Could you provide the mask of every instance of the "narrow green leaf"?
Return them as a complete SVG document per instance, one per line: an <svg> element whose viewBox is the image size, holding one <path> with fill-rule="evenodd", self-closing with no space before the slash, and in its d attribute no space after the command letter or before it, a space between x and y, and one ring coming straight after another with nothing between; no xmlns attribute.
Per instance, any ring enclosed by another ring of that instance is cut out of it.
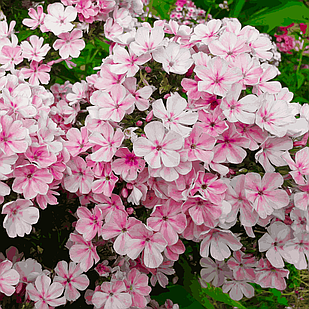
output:
<svg viewBox="0 0 309 309"><path fill-rule="evenodd" d="M305 80L305 76L301 73L300 72L296 72L297 84L297 89L299 89L302 85Z"/></svg>
<svg viewBox="0 0 309 309"><path fill-rule="evenodd" d="M230 13L229 17L235 18L239 18L238 17L242 10L244 5L245 5L246 0L236 0L234 5L234 1L233 4L234 6Z"/></svg>

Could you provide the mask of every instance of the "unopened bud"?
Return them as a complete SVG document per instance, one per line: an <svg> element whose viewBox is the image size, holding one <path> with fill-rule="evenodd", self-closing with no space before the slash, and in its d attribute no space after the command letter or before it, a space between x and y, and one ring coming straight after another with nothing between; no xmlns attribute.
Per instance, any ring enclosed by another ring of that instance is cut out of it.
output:
<svg viewBox="0 0 309 309"><path fill-rule="evenodd" d="M142 126L143 122L140 120L139 120L136 122L136 126Z"/></svg>
<svg viewBox="0 0 309 309"><path fill-rule="evenodd" d="M153 116L153 110L151 110L148 114L146 118L146 122L150 122L152 120Z"/></svg>
<svg viewBox="0 0 309 309"><path fill-rule="evenodd" d="M130 207L126 209L126 212L129 214L127 215L131 215L134 211L135 210L131 207Z"/></svg>
<svg viewBox="0 0 309 309"><path fill-rule="evenodd" d="M151 73L152 69L150 67L147 66L146 65L145 70L147 73Z"/></svg>
<svg viewBox="0 0 309 309"><path fill-rule="evenodd" d="M121 191L121 195L125 198L129 197L128 196L128 190L125 188L124 187Z"/></svg>
<svg viewBox="0 0 309 309"><path fill-rule="evenodd" d="M170 94L166 94L166 96L165 94L163 98L166 99L171 96Z"/></svg>

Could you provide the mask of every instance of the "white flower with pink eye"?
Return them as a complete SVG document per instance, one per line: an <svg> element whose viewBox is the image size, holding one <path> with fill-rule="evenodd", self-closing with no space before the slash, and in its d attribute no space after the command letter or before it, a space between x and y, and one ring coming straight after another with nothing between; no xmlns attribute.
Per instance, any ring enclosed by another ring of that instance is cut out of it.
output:
<svg viewBox="0 0 309 309"><path fill-rule="evenodd" d="M5 260L0 263L0 292L6 294L4 295L11 296L15 291L15 287L12 286L18 284L20 277L19 273L15 270L11 269L13 264L10 260Z"/></svg>
<svg viewBox="0 0 309 309"><path fill-rule="evenodd" d="M23 57L28 59L29 61L35 60L33 61L39 62L44 59L44 58L49 50L50 50L50 46L48 44L44 44L44 46L42 46L44 41L44 38L36 36L37 35L33 35L29 37L30 43L26 41L21 42L22 53Z"/></svg>

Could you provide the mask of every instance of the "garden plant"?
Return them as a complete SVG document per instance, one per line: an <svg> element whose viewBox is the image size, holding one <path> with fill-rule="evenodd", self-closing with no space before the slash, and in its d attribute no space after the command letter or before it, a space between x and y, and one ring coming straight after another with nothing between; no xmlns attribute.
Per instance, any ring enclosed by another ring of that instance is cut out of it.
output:
<svg viewBox="0 0 309 309"><path fill-rule="evenodd" d="M105 309L260 308L298 306L308 271L309 249L309 96L308 91L309 9L305 1L262 3L255 6L255 14L250 14L253 1L192 1L179 0L175 3L161 0L62 0L58 1L2 1L0 20L0 179L1 225L0 270L0 308L86 308Z"/></svg>

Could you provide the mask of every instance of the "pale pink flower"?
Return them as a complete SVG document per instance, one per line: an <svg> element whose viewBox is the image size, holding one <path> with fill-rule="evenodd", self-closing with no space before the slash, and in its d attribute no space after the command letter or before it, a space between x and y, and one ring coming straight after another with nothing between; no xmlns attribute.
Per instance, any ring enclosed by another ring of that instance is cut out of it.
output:
<svg viewBox="0 0 309 309"><path fill-rule="evenodd" d="M148 277L146 274L142 274L140 271L135 268L134 268L129 271L129 272L124 280L128 293L131 295L132 299L132 306L134 306L138 308L145 308L148 302L146 298L149 294L151 292L151 288L148 284Z"/></svg>
<svg viewBox="0 0 309 309"><path fill-rule="evenodd" d="M59 39L58 39L54 42L53 47L55 50L59 50L59 55L60 53L61 58L66 59L70 57L70 56L74 58L78 58L80 54L80 51L84 49L85 47L85 42L81 39L83 35L82 31L77 29L75 29L70 33L66 32L58 35Z"/></svg>
<svg viewBox="0 0 309 309"><path fill-rule="evenodd" d="M100 291L95 292L92 297L92 302L96 308L102 308L104 305L104 309L126 309L130 307L132 303L132 299L130 294L128 293L124 281L116 280L111 282L103 282L100 287Z"/></svg>
<svg viewBox="0 0 309 309"><path fill-rule="evenodd" d="M98 13L98 7L90 0L78 0L75 7L78 13L79 13L79 17L80 19L80 14L86 19L88 19L94 16Z"/></svg>
<svg viewBox="0 0 309 309"><path fill-rule="evenodd" d="M19 261L13 265L14 269L19 273L20 277L20 284L25 283L25 284L32 283L35 281L36 277L44 273L42 270L42 265L35 260L36 259L29 258L28 259L20 261Z"/></svg>
<svg viewBox="0 0 309 309"><path fill-rule="evenodd" d="M44 38L36 36L37 35L33 35L29 37L30 43L28 41L24 41L21 43L22 53L23 57L28 59L30 61L35 60L33 61L39 62L43 60L50 48L49 44L45 44L43 47Z"/></svg>
<svg viewBox="0 0 309 309"><path fill-rule="evenodd" d="M198 83L198 90L222 96L225 96L227 92L230 88L232 84L238 82L241 78L241 73L240 69L235 67L229 69L228 62L219 57L215 57L208 61L207 66L195 66L194 71L201 80Z"/></svg>
<svg viewBox="0 0 309 309"><path fill-rule="evenodd" d="M65 146L68 150L72 157L75 157L81 153L86 152L93 144L89 142L88 134L88 130L86 127L82 127L80 131L76 128L72 128L67 131L66 136L68 140L68 141L64 143Z"/></svg>
<svg viewBox="0 0 309 309"><path fill-rule="evenodd" d="M43 195L47 193L49 188L48 184L49 184L53 181L53 177L51 173L45 168L39 169L35 165L30 164L18 167L14 170L14 174L15 178L12 187L13 190L18 193L22 193L26 199L30 199L35 197L39 194Z"/></svg>
<svg viewBox="0 0 309 309"><path fill-rule="evenodd" d="M66 95L66 99L71 102L68 104L72 105L80 101L84 102L87 97L87 93L90 87L86 81L82 80L81 83L77 82L72 86L71 92Z"/></svg>
<svg viewBox="0 0 309 309"><path fill-rule="evenodd" d="M117 41L117 39L123 32L123 28L116 22L115 22L113 18L110 17L109 16L104 25L104 36L108 39L112 41Z"/></svg>
<svg viewBox="0 0 309 309"><path fill-rule="evenodd" d="M122 175L120 176L126 181L132 181L136 179L138 175L138 172L140 172L144 169L145 165L145 161L142 159L137 157L134 153L133 151L132 153L126 148L119 148L115 154L115 155L120 158L113 161L112 164L112 168L114 172L118 175Z"/></svg>
<svg viewBox="0 0 309 309"><path fill-rule="evenodd" d="M229 296L234 300L238 301L242 299L244 295L246 298L250 298L254 296L254 287L245 281L231 280L232 281L227 281L223 284L222 289L223 293L228 293L229 291Z"/></svg>
<svg viewBox="0 0 309 309"><path fill-rule="evenodd" d="M15 287L13 287L13 285L17 285L19 281L20 277L19 273L14 269L12 269L13 263L9 260L5 260L0 262L0 292L6 294L4 295L11 296L15 291Z"/></svg>
<svg viewBox="0 0 309 309"><path fill-rule="evenodd" d="M155 50L152 54L154 60L162 64L164 70L168 73L185 74L193 63L189 49L183 47L177 43L171 42L165 47L161 47Z"/></svg>
<svg viewBox="0 0 309 309"><path fill-rule="evenodd" d="M153 102L152 104L154 116L155 116L163 121L163 125L168 129L174 131L179 134L183 136L188 136L192 129L186 125L191 125L195 124L198 118L197 112L187 111L187 101L183 98L176 92L172 94L167 99L166 107L165 107L161 98Z"/></svg>
<svg viewBox="0 0 309 309"><path fill-rule="evenodd" d="M153 269L149 269L149 270L152 275L150 281L150 282L152 286L156 286L157 281L159 283L161 287L166 288L166 286L169 282L169 280L167 276L165 275L171 275L175 274L175 269L174 271L173 266L174 262L164 258L164 260L161 265L157 268Z"/></svg>
<svg viewBox="0 0 309 309"><path fill-rule="evenodd" d="M167 244L167 243L163 236L159 233L155 233L148 228L144 225L135 225L130 231L130 237L132 238L127 241L127 255L133 260L137 258L142 251L143 253L143 260L146 267L153 268L157 268L163 261L163 257L161 253L163 252Z"/></svg>
<svg viewBox="0 0 309 309"><path fill-rule="evenodd" d="M244 148L248 148L249 144L249 140L245 137L242 136L238 133L234 124L230 122L229 129L223 132L217 139L217 145L213 148L214 156L213 161L217 163L229 162L234 164L238 164L242 162L248 154Z"/></svg>
<svg viewBox="0 0 309 309"><path fill-rule="evenodd" d="M58 282L53 282L51 285L51 279L46 275L44 274L37 277L34 284L31 283L27 285L26 290L31 300L35 301L35 309L47 309L53 307L64 305L66 303L66 299L64 296L60 297L62 294L64 289L62 285Z"/></svg>
<svg viewBox="0 0 309 309"><path fill-rule="evenodd" d="M101 230L103 223L103 216L100 208L99 208L96 204L94 208L90 210L86 207L78 207L77 211L77 215L79 218L76 224L75 228L78 233L82 234L85 240L87 241L91 241L97 234L100 235Z"/></svg>
<svg viewBox="0 0 309 309"><path fill-rule="evenodd" d="M151 29L149 29L145 27L139 27L137 30L135 37L135 41L132 42L129 46L132 51L138 56L148 53L152 52L157 49L157 48L163 44L164 35L164 31L162 27L155 27Z"/></svg>
<svg viewBox="0 0 309 309"><path fill-rule="evenodd" d="M96 251L96 246L93 245L91 241L87 241L80 235L71 232L70 236L70 240L74 242L73 246L69 248L69 253L71 260L75 262L80 264L80 268L85 272L89 270L93 265L94 261L96 264L100 259Z"/></svg>
<svg viewBox="0 0 309 309"><path fill-rule="evenodd" d="M49 4L47 8L48 14L46 14L44 21L44 26L51 31L56 35L58 35L64 32L68 32L72 30L74 26L71 22L72 22L76 19L77 15L77 10L72 6L67 6L65 9L62 3L52 3L54 4Z"/></svg>
<svg viewBox="0 0 309 309"><path fill-rule="evenodd" d="M218 37L218 33L222 25L222 21L218 19L213 19L204 24L199 24L195 27L194 28L194 33L191 37L190 42L198 41L199 42L200 41L205 44L209 44L210 42Z"/></svg>
<svg viewBox="0 0 309 309"><path fill-rule="evenodd" d="M105 123L101 128L100 133L94 132L89 138L89 142L94 143L93 152L90 157L92 161L99 162L103 162L101 161L107 162L111 161L112 158L122 143L124 138L124 133L118 128L115 132L113 127L109 123Z"/></svg>
<svg viewBox="0 0 309 309"><path fill-rule="evenodd" d="M29 78L29 83L34 86L38 86L40 83L44 84L48 84L50 79L50 75L47 73L51 71L51 67L48 65L43 64L39 65L39 63L33 60L30 64L30 69L24 68L21 69L21 72L26 79Z"/></svg>
<svg viewBox="0 0 309 309"><path fill-rule="evenodd" d="M153 168L159 168L163 165L167 167L174 167L180 164L180 155L178 151L183 147L183 140L182 136L175 132L171 131L165 134L165 129L162 123L155 121L146 125L144 129L147 138L143 137L138 138L133 144L133 148L134 152L137 156L143 156L146 162Z"/></svg>
<svg viewBox="0 0 309 309"><path fill-rule="evenodd" d="M97 77L97 79L94 84L95 88L106 91L110 91L112 88L121 84L125 81L125 74L115 74L111 72L111 64L105 64L101 66L101 69L99 73L99 77Z"/></svg>
<svg viewBox="0 0 309 309"><path fill-rule="evenodd" d="M178 260L180 255L184 253L186 249L183 243L179 238L177 242L177 243L174 244L166 247L164 251L164 255L170 260L172 261L176 261Z"/></svg>
<svg viewBox="0 0 309 309"><path fill-rule="evenodd" d="M38 147L30 146L25 153L26 158L32 163L36 163L39 168L46 168L53 164L57 162L57 158L55 154L49 151L47 145L43 145Z"/></svg>
<svg viewBox="0 0 309 309"><path fill-rule="evenodd" d="M287 193L283 189L278 189L283 183L283 177L278 173L272 173L266 172L262 180L260 175L256 173L250 173L246 174L245 189L246 197L252 204L254 208L262 219L266 219L267 215L271 215L275 209L279 209L284 207L289 204L289 197Z"/></svg>
<svg viewBox="0 0 309 309"><path fill-rule="evenodd" d="M242 89L241 85L238 82L232 85L230 90L222 100L220 106L224 114L229 122L237 122L237 121L248 124L253 124L255 120L255 112L259 107L260 103L255 95L250 94L243 97L239 100L239 97L241 93Z"/></svg>
<svg viewBox="0 0 309 309"><path fill-rule="evenodd" d="M9 237L13 238L17 236L24 237L25 234L30 234L32 229L32 225L37 223L39 218L39 210L35 207L30 207L34 204L31 201L22 199L17 199L17 200L4 204L1 213L8 215L4 219L3 223L3 227L7 230L7 233Z"/></svg>
<svg viewBox="0 0 309 309"><path fill-rule="evenodd" d="M100 200L100 204L98 204L98 205L102 212L103 216L103 217L107 223L113 216L114 216L119 212L125 211L125 208L121 199L119 195L114 194L113 193L109 199L109 197L105 197Z"/></svg>
<svg viewBox="0 0 309 309"><path fill-rule="evenodd" d="M90 166L88 168L86 161L78 156L73 158L67 163L68 175L64 179L64 186L66 190L73 193L79 191L83 194L88 194L91 190L92 183L94 178L93 173Z"/></svg>
<svg viewBox="0 0 309 309"><path fill-rule="evenodd" d="M48 31L46 27L44 25L44 19L46 15L43 11L43 7L42 5L38 5L37 7L37 11L33 8L29 8L28 10L28 14L31 18L32 19L26 18L22 20L22 23L28 27L30 27L31 30L35 30L36 28L40 26L41 33L42 32L46 32Z"/></svg>
<svg viewBox="0 0 309 309"><path fill-rule="evenodd" d="M297 189L298 188L301 192L295 192L294 197L294 203L297 208L306 212L309 204L309 184L308 180L309 176L307 174L305 177L306 180L303 185L298 185Z"/></svg>
<svg viewBox="0 0 309 309"><path fill-rule="evenodd" d="M158 205L156 206L150 216L147 220L147 224L151 229L155 231L160 232L167 242L168 245L176 244L179 238L178 234L182 233L186 227L186 216L182 212L181 203L175 201L170 199L164 203L164 206Z"/></svg>
<svg viewBox="0 0 309 309"><path fill-rule="evenodd" d="M123 47L119 46L121 45L116 45L113 49L113 60L114 64L111 65L111 72L115 73L116 74L126 74L127 77L132 77L137 73L140 68L140 65L142 65L149 61L152 58L150 54L144 54L138 57L135 53L134 54L130 48L129 47L129 52Z"/></svg>
<svg viewBox="0 0 309 309"><path fill-rule="evenodd" d="M105 91L98 90L93 93L89 101L95 106L87 108L89 112L90 116L104 120L112 120L116 122L120 122L123 118L127 111L134 103L134 97L130 94L128 94L126 88L121 85L117 85L112 88L109 93Z"/></svg>
<svg viewBox="0 0 309 309"><path fill-rule="evenodd" d="M17 65L23 61L22 51L20 46L12 46L6 45L2 47L0 54L0 63L3 64L2 68L6 70L11 70L15 68L15 65Z"/></svg>
<svg viewBox="0 0 309 309"><path fill-rule="evenodd" d="M80 266L73 262L68 263L65 261L59 261L55 269L55 273L57 274L54 278L54 282L60 282L65 289L64 296L68 301L73 301L77 300L80 296L79 290L84 290L88 287L89 283L88 277L84 274L81 273L83 272L80 267Z"/></svg>

